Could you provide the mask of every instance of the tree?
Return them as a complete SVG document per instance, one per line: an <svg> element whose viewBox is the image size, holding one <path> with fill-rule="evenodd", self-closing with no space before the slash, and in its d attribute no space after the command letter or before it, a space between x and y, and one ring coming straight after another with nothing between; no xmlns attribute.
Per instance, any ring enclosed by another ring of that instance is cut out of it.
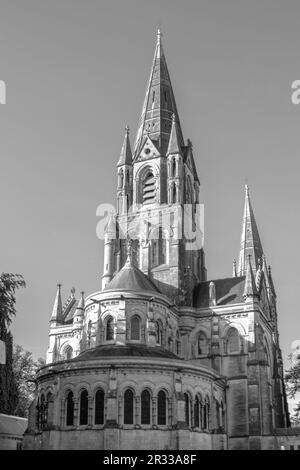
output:
<svg viewBox="0 0 300 470"><path fill-rule="evenodd" d="M17 289L21 287L25 287L25 282L22 276L17 274L3 273L0 276L0 340L5 344L6 359L5 364L0 364L0 413L13 414L17 401L17 388L13 373L12 365L13 357L13 340L12 335L8 328L13 318L16 314L16 310L15 306L16 302L15 294Z"/></svg>
<svg viewBox="0 0 300 470"><path fill-rule="evenodd" d="M25 282L22 276L18 274L2 273L0 276L0 320L1 322L0 329L6 325L11 325L12 317L16 315L16 311L15 306L16 302L15 293L18 288L26 286Z"/></svg>
<svg viewBox="0 0 300 470"><path fill-rule="evenodd" d="M18 345L14 345L13 362L13 370L17 388L17 402L14 414L18 416L27 417L28 413L28 408L34 397L35 389L35 375L38 369L44 365L45 361L41 358L35 361L31 352L24 350L22 346Z"/></svg>
<svg viewBox="0 0 300 470"><path fill-rule="evenodd" d="M300 354L298 353L289 355L290 367L287 371L285 376L287 395L291 398L295 399L298 392L300 392ZM293 425L300 426L300 402L298 402L295 407L293 416L291 416L291 421Z"/></svg>

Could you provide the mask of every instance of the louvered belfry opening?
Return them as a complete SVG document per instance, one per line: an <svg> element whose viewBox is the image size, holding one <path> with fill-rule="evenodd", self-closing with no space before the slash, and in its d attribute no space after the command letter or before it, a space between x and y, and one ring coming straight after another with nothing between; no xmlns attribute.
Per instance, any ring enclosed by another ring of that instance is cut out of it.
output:
<svg viewBox="0 0 300 470"><path fill-rule="evenodd" d="M153 174L150 170L150 172L148 172L144 180L143 185L143 203L145 204L149 204L155 202L155 179Z"/></svg>

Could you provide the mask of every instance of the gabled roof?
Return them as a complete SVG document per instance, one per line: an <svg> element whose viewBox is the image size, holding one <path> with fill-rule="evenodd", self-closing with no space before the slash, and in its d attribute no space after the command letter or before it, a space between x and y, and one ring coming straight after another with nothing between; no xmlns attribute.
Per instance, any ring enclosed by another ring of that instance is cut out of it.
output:
<svg viewBox="0 0 300 470"><path fill-rule="evenodd" d="M125 264L122 268L105 287L104 291L149 291L159 293L158 289L150 279L140 270L132 263L129 256Z"/></svg>
<svg viewBox="0 0 300 470"><path fill-rule="evenodd" d="M170 137L172 120L172 115L175 114L178 125L178 130L179 144L182 146L184 142L175 100L165 57L161 41L161 31L157 32L157 40L152 67L140 118L134 148L134 160L137 158L143 138L148 133L150 138L159 142L159 147L162 154L166 154Z"/></svg>
<svg viewBox="0 0 300 470"><path fill-rule="evenodd" d="M234 304L244 302L243 296L245 283L245 276L240 277L233 277L202 282L195 287L194 292L193 306L197 308L204 308L209 307L209 287L211 281L215 284L216 298L216 306L223 305Z"/></svg>

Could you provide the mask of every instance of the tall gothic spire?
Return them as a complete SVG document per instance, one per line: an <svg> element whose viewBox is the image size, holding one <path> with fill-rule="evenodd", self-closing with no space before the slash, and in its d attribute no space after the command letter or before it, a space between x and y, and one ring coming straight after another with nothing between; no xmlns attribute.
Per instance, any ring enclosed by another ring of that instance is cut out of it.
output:
<svg viewBox="0 0 300 470"><path fill-rule="evenodd" d="M245 187L245 204L244 209L243 222L239 260L238 271L238 275L242 276L246 274L247 255L251 255L251 261L253 265L253 269L256 271L259 265L259 260L263 257L263 252L261 243L255 219L250 200L249 193L249 189L247 184Z"/></svg>
<svg viewBox="0 0 300 470"><path fill-rule="evenodd" d="M149 136L152 140L157 141L157 145L163 155L165 155L167 151L172 125L172 115L175 114L177 125L177 129L179 140L179 144L183 146L183 138L174 95L169 75L161 39L162 33L158 29L157 36L157 40L152 67L138 127L134 149L134 159L135 159L145 136Z"/></svg>
<svg viewBox="0 0 300 470"><path fill-rule="evenodd" d="M119 161L117 166L128 165L132 165L132 155L129 137L129 126L126 126L125 130L125 134L123 144L121 150Z"/></svg>
<svg viewBox="0 0 300 470"><path fill-rule="evenodd" d="M57 287L57 291L56 296L53 307L51 318L50 322L63 322L62 308L61 291L61 284L58 284Z"/></svg>

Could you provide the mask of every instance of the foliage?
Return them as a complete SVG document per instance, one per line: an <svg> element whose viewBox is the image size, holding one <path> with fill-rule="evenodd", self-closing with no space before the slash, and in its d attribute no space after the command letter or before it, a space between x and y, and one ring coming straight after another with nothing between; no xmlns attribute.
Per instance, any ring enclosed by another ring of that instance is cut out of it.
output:
<svg viewBox="0 0 300 470"><path fill-rule="evenodd" d="M291 398L295 399L298 392L300 392L300 354L294 354L289 356L290 368L286 372L285 376L286 386L287 395ZM300 403L299 401L294 409L294 413L291 417L291 421L294 426L300 426Z"/></svg>
<svg viewBox="0 0 300 470"><path fill-rule="evenodd" d="M27 417L28 413L28 408L34 397L35 387L35 376L37 369L41 367L45 364L44 360L40 358L36 361L34 360L31 352L24 350L22 346L18 345L14 345L13 362L13 370L17 388L18 400L14 414L18 416Z"/></svg>
<svg viewBox="0 0 300 470"><path fill-rule="evenodd" d="M15 303L16 303L15 293L17 289L21 287L25 287L25 282L22 276L18 274L2 273L0 276L0 326L8 325L12 322L12 317L16 315Z"/></svg>

